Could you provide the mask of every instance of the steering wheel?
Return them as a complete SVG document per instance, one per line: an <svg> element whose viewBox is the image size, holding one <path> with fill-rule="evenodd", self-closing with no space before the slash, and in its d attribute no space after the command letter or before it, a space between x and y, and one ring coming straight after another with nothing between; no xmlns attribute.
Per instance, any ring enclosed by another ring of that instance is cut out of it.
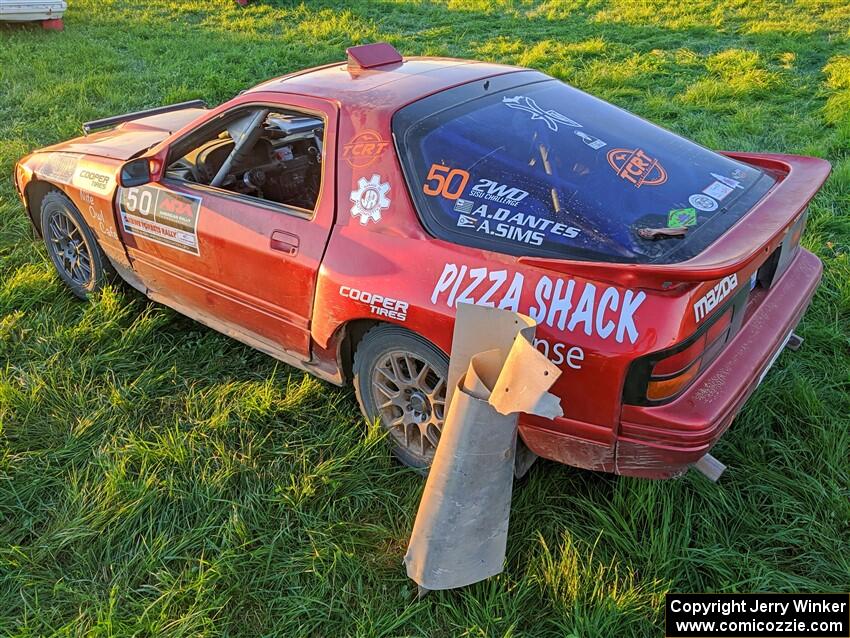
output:
<svg viewBox="0 0 850 638"><path fill-rule="evenodd" d="M221 186L234 165L239 165L247 156L263 133L263 125L269 113L269 109L261 109L255 113L243 130L232 135L234 142L234 147L209 184L215 187Z"/></svg>

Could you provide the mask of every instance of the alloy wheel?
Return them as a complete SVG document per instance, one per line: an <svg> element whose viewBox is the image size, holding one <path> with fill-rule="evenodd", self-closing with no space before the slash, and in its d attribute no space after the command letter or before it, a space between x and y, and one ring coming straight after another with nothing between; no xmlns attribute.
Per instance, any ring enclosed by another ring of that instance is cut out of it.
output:
<svg viewBox="0 0 850 638"><path fill-rule="evenodd" d="M92 257L90 248L81 230L72 217L61 211L57 211L52 214L49 220L47 232L48 240L47 245L56 266L73 282L82 287L88 286L92 279Z"/></svg>
<svg viewBox="0 0 850 638"><path fill-rule="evenodd" d="M440 436L445 416L446 390L446 379L425 360L409 352L391 351L383 356L375 367L372 377L373 395L384 425L398 444L429 463L433 458Z"/></svg>

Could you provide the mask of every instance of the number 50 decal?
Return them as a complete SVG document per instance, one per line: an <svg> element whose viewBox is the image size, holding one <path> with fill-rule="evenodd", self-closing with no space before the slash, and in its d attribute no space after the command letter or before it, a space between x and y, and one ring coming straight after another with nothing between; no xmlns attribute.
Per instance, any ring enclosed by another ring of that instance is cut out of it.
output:
<svg viewBox="0 0 850 638"><path fill-rule="evenodd" d="M469 179L469 173L461 169L453 169L447 166L439 164L432 164L427 177L427 181L423 186L423 192L430 196L441 196L450 200L454 200L458 199L465 187Z"/></svg>
<svg viewBox="0 0 850 638"><path fill-rule="evenodd" d="M139 213L145 216L149 216L154 212L153 207L153 195L149 189L131 188L123 192L124 200L123 202L125 210L132 213Z"/></svg>

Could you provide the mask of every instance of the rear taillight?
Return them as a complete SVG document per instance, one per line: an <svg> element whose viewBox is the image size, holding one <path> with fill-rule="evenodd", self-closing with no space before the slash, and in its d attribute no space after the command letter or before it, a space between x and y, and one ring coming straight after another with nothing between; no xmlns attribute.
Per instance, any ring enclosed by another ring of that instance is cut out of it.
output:
<svg viewBox="0 0 850 638"><path fill-rule="evenodd" d="M624 402L635 405L653 405L671 400L683 392L716 357L724 348L739 321L738 314L743 312L748 290L744 290L712 316L694 335L676 346L637 359L631 365L624 388Z"/></svg>
<svg viewBox="0 0 850 638"><path fill-rule="evenodd" d="M647 387L647 398L651 401L661 401L673 397L686 388L695 377L699 371L699 361L690 364L683 370L669 377L657 377L653 376L650 380Z"/></svg>
<svg viewBox="0 0 850 638"><path fill-rule="evenodd" d="M654 363L647 386L646 397L650 402L662 401L673 397L681 392L695 379L699 372L719 351L726 340L731 324L732 308L730 307L691 343L681 350L658 360Z"/></svg>

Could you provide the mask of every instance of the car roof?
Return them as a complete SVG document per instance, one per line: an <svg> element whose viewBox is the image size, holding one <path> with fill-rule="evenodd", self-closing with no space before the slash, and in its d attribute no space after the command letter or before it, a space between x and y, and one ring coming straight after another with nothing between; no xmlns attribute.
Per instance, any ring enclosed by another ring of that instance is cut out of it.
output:
<svg viewBox="0 0 850 638"><path fill-rule="evenodd" d="M497 75L524 70L513 66L450 58L412 57L397 63L363 69L345 62L339 62L298 72L267 81L249 90L248 92L280 92L311 96L337 101L347 106L364 106L393 112L397 109L421 98L451 87Z"/></svg>

